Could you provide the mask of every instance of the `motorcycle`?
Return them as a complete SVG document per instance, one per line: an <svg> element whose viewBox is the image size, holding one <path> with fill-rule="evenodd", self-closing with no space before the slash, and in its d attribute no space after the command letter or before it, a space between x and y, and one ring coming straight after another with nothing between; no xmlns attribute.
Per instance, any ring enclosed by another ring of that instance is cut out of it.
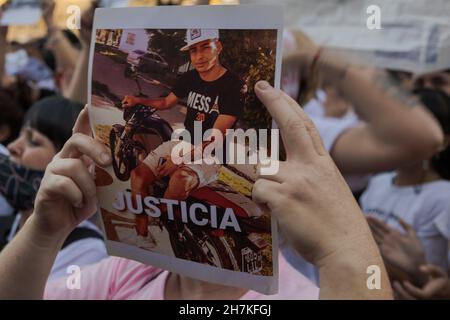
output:
<svg viewBox="0 0 450 320"><path fill-rule="evenodd" d="M162 143L171 139L172 129L170 125L163 119L156 114L156 109L139 104L132 107L124 109L124 118L126 121L126 125L117 124L113 125L109 135L110 147L112 155L112 163L113 169L117 178L123 181L129 180L132 171L147 155L152 150L153 150ZM136 138L139 134L140 138Z"/></svg>

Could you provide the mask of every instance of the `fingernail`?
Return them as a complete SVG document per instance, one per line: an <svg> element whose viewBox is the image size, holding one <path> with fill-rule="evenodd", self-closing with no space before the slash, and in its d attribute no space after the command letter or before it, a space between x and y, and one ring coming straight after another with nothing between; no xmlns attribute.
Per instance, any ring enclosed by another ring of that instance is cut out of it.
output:
<svg viewBox="0 0 450 320"><path fill-rule="evenodd" d="M104 152L103 152L100 157L102 162L104 163L108 163L110 159L110 155L108 153Z"/></svg>
<svg viewBox="0 0 450 320"><path fill-rule="evenodd" d="M262 90L266 90L272 87L270 85L267 81L260 81L257 83L258 89Z"/></svg>

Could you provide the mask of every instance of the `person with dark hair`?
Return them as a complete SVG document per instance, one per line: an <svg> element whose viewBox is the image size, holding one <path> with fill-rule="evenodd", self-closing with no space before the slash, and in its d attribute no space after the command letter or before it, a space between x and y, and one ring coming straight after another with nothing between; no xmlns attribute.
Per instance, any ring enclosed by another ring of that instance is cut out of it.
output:
<svg viewBox="0 0 450 320"><path fill-rule="evenodd" d="M8 145L9 157L5 155L0 155L0 192L17 212L15 220L6 241L11 241L17 232L25 223L34 211L34 200L46 168L53 158L62 148L65 143L72 135L72 128L78 115L82 109L82 105L71 101L60 96L54 96L39 101L32 106L25 115L23 127L18 138ZM67 238L57 258L52 270L52 277L65 275L67 266L74 264L84 265L96 262L105 257L106 252L102 238L102 234L95 224L90 221L85 221L76 228Z"/></svg>
<svg viewBox="0 0 450 320"><path fill-rule="evenodd" d="M35 130L44 135L52 142L56 150L60 150L64 144L70 137L72 134L71 128L80 111L82 110L82 105L67 99L61 96L55 96L43 99L35 103L27 112L24 119L24 126ZM14 148L14 142L9 146L10 150Z"/></svg>
<svg viewBox="0 0 450 320"><path fill-rule="evenodd" d="M431 89L420 89L415 91L422 103L438 121L444 133L445 140L439 151L427 160L420 160L402 167L391 173L386 173L375 176L371 179L368 187L361 197L360 202L363 211L367 214L369 223L384 259L392 280L397 281L407 280L417 285L422 285L425 280L423 275L419 268L423 264L429 263L439 267L444 270L449 270L450 210L450 98L445 92Z"/></svg>

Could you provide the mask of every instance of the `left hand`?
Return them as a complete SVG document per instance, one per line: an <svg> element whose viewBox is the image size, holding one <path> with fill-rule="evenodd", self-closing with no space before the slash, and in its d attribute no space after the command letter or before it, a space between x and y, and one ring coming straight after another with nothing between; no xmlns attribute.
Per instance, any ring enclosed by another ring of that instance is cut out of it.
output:
<svg viewBox="0 0 450 320"><path fill-rule="evenodd" d="M386 265L389 273L394 273L396 269L405 273L412 277L412 280L419 283L423 283L424 279L418 268L421 265L426 263L425 253L413 227L400 219L399 221L405 232L403 233L389 226L380 220L374 217L367 217L368 222Z"/></svg>
<svg viewBox="0 0 450 320"><path fill-rule="evenodd" d="M173 163L170 157L167 157L165 163L160 166L157 168L158 174L159 177L170 176L179 166Z"/></svg>

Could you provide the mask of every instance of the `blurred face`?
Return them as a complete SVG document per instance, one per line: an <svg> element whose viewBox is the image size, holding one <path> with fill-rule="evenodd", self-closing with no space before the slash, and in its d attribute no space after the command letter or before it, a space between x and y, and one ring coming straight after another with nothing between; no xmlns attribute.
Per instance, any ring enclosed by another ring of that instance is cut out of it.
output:
<svg viewBox="0 0 450 320"><path fill-rule="evenodd" d="M49 164L56 153L56 150L53 144L47 137L36 130L29 127L22 128L22 130L19 137L8 145L8 149L11 155L10 156L11 160L19 164L34 170L45 170L46 166Z"/></svg>
<svg viewBox="0 0 450 320"><path fill-rule="evenodd" d="M416 79L414 83L414 88L419 89L423 88L430 89L440 90L444 92L448 95L450 95L450 72L436 72L434 73L426 74Z"/></svg>
<svg viewBox="0 0 450 320"><path fill-rule="evenodd" d="M219 55L222 49L222 46L220 42L216 40L206 40L193 45L189 49L190 57L191 61L195 68L199 73L203 73L208 71L214 66L219 64Z"/></svg>

